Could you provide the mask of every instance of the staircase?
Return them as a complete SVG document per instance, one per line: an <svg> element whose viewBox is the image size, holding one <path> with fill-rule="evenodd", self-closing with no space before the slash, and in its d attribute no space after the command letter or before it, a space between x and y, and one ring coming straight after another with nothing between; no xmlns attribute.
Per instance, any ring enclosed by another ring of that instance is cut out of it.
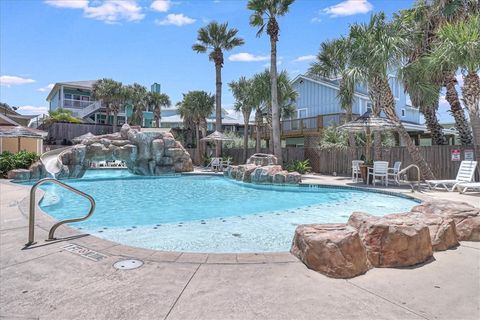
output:
<svg viewBox="0 0 480 320"><path fill-rule="evenodd" d="M97 111L101 108L101 103L100 101L96 101L82 109L76 109L71 111L73 111L73 115L82 119Z"/></svg>

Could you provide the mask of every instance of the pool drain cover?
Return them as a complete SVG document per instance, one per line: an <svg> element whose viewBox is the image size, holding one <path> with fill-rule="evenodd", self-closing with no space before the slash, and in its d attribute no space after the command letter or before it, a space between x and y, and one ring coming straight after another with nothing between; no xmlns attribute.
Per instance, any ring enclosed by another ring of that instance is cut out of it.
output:
<svg viewBox="0 0 480 320"><path fill-rule="evenodd" d="M115 263L114 263L113 267L120 270L129 270L138 268L142 266L143 265L143 261L135 259L131 259L127 260L122 260Z"/></svg>

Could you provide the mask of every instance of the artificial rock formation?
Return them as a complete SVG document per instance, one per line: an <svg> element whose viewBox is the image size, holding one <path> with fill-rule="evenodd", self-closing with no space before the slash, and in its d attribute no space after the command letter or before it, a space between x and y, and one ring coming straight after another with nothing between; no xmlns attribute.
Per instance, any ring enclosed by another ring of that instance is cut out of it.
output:
<svg viewBox="0 0 480 320"><path fill-rule="evenodd" d="M60 154L59 159L62 165L61 171L58 174L58 178L75 178L83 176L91 161L101 161L120 160L125 162L129 171L137 175L154 176L169 173L193 171L193 166L190 156L180 143L176 141L171 133L151 132L142 132L125 124L118 133L88 137L76 145Z"/></svg>
<svg viewBox="0 0 480 320"><path fill-rule="evenodd" d="M247 160L247 165L229 166L224 174L227 177L240 181L258 183L262 184L269 183L282 184L286 183L291 184L296 184L301 182L301 175L296 172L290 172L283 170L281 166L277 164L277 159L275 156L266 154L255 154Z"/></svg>
<svg viewBox="0 0 480 320"><path fill-rule="evenodd" d="M429 229L426 224L421 221L408 217L408 215L389 215L381 217L373 216L365 213L355 212L350 217L347 224L353 227L357 230L366 249L369 262L376 267L396 267L409 266L424 262L430 259L433 254Z"/></svg>
<svg viewBox="0 0 480 320"><path fill-rule="evenodd" d="M309 225L300 225L296 229L292 244L291 253L297 257L309 268L331 277L338 278L351 278L364 273L369 269L369 265L365 248L362 243L358 233L353 227L343 224L313 224Z"/></svg>
<svg viewBox="0 0 480 320"><path fill-rule="evenodd" d="M480 209L466 203L446 200L434 200L424 202L421 204L414 207L411 211L431 216L437 216L445 218L449 218L454 221L458 240L463 241L480 241Z"/></svg>

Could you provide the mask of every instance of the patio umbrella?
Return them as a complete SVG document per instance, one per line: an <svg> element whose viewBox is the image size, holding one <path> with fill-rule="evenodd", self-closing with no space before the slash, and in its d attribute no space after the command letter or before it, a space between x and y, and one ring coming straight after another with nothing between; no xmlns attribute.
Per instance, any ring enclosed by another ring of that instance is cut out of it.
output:
<svg viewBox="0 0 480 320"><path fill-rule="evenodd" d="M199 140L204 141L214 141L216 145L218 142L219 141L231 141L234 139L225 136L223 133L216 131L215 131L211 134ZM221 156L217 154L216 157L217 157Z"/></svg>
<svg viewBox="0 0 480 320"><path fill-rule="evenodd" d="M369 161L370 160L371 138L371 132L389 130L395 130L398 126L391 120L379 117L373 115L371 111L368 111L358 118L339 127L339 129L345 130L351 132L366 132L366 160Z"/></svg>

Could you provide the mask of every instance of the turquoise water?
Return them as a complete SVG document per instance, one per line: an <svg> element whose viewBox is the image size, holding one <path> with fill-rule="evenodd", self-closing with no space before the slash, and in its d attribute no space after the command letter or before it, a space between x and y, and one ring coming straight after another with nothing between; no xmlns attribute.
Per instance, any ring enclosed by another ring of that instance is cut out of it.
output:
<svg viewBox="0 0 480 320"><path fill-rule="evenodd" d="M124 170L91 170L82 179L68 180L68 184L93 196L98 208L89 220L71 225L99 237L134 246L156 249L197 252L259 252L288 251L295 228L298 224L315 223L346 222L353 211L362 211L377 215L406 211L416 204L413 200L394 196L348 189L312 188L293 186L263 186L241 183L221 177L205 176L177 176L150 178L133 176ZM47 191L39 206L58 220L86 214L89 206L88 201L55 185L46 185L41 188Z"/></svg>

